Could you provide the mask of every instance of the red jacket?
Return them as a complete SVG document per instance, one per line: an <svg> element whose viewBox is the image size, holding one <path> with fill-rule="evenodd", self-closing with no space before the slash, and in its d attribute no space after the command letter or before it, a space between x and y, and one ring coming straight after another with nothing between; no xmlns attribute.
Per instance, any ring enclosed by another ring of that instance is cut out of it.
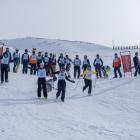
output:
<svg viewBox="0 0 140 140"><path fill-rule="evenodd" d="M113 67L116 67L114 68L121 66L121 59L118 57L117 59L116 57L113 61Z"/></svg>

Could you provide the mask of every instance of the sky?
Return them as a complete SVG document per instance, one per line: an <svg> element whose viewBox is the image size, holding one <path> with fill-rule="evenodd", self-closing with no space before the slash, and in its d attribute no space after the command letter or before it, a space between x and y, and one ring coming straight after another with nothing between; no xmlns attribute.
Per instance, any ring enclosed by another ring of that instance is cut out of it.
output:
<svg viewBox="0 0 140 140"><path fill-rule="evenodd" d="M101 44L108 46L112 46L113 42L116 45L140 45L140 0L0 0L0 39L9 39L20 38L29 36L54 39L73 40L83 41L96 43Z"/></svg>

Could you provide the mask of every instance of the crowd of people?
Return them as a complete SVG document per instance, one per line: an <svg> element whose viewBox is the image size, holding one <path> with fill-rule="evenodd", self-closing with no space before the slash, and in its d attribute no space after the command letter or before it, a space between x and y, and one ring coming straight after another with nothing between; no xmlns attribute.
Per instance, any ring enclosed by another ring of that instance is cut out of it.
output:
<svg viewBox="0 0 140 140"><path fill-rule="evenodd" d="M38 91L37 95L39 99L41 96L41 89L43 89L44 98L47 98L46 75L52 77L54 81L58 78L58 90L56 96L57 99L61 94L61 100L64 101L65 97L65 92L66 84L65 80L67 80L73 83L75 83L75 81L70 79L74 76L74 79L79 79L81 75L84 79L85 84L83 87L83 92L87 87L89 96L91 94L92 86L92 74L95 74L97 78L107 78L110 70L110 66L104 65L103 61L99 54L97 54L93 64L85 54L83 61L79 58L79 54L75 56L75 57L73 61L69 56L70 55L65 55L61 52L57 59L56 55L51 53L46 52L43 54L40 52L36 53L36 49L33 49L31 54L29 54L28 49L25 49L25 51L21 56L18 49L17 48L13 54L12 55L8 47L6 49L0 57L1 63L1 83L6 82L8 82L8 72L10 72L10 63L13 63L13 73L17 73L19 69L19 65L22 64L22 73L27 75L28 71L30 71L30 75L38 75ZM119 54L115 53L114 58L112 64L114 71L114 78L118 77L122 78L121 65L121 58L117 55ZM138 55L137 51L133 59L135 71L134 76L137 76L137 74L140 74L140 64L138 56ZM73 76L71 76L71 65L73 65L73 72L74 70ZM92 66L94 66L95 70L92 70ZM55 74L58 74L57 78L56 78ZM57 67L58 65L58 69L57 71Z"/></svg>

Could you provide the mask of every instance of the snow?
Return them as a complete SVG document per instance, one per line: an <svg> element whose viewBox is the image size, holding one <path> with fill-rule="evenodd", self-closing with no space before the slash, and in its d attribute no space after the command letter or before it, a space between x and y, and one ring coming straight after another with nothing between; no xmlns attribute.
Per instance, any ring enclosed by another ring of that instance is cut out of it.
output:
<svg viewBox="0 0 140 140"><path fill-rule="evenodd" d="M112 79L112 71L108 79L97 80L95 88L93 88L91 96L88 96L87 91L83 92L82 93L83 79L80 79L78 86L75 88L78 81L74 84L67 81L66 98L64 103L59 100L57 101L55 98L56 90L54 90L48 94L48 99L37 99L36 91L37 89L37 76L23 75L20 68L18 75L11 72L9 74L9 82L2 85L0 85L0 140L44 140L140 140L140 97L139 93L140 89L139 82L139 77L131 77L128 73L128 76L124 78L118 79ZM102 56L105 62L106 63L111 65L111 59L113 56L114 52L111 50L103 48L102 51ZM94 55L96 52L100 52L100 48L95 49ZM79 49L80 55L84 54L83 50ZM91 52L87 50L87 52L92 59ZM95 83L93 78L93 87ZM55 83L55 87L58 85Z"/></svg>

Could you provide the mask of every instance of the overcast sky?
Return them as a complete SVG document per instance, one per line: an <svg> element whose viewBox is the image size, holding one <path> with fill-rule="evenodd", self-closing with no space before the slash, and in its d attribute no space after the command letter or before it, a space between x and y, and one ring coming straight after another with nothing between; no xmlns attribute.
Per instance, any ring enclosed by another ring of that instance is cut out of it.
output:
<svg viewBox="0 0 140 140"><path fill-rule="evenodd" d="M112 45L112 40L114 40L116 45L134 45L136 44L140 45L140 0L0 0L0 39L17 38L29 36L38 37L57 39L78 40L99 43L97 44Z"/></svg>

